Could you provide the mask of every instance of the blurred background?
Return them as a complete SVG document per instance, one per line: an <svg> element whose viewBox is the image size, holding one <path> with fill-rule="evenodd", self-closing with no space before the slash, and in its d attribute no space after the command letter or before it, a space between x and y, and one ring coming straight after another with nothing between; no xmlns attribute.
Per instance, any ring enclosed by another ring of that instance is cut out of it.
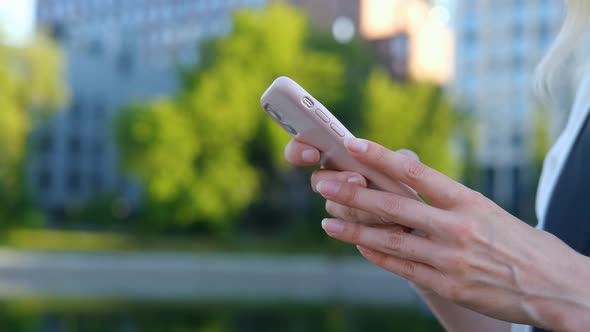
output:
<svg viewBox="0 0 590 332"><path fill-rule="evenodd" d="M480 191L528 223L536 224L533 207L535 188L543 156L563 126L568 111L551 112L534 98L531 87L532 69L551 45L565 14L560 0L291 0L0 0L0 326L7 331L63 332L84 331L133 332L137 331L210 332L251 331L442 331L405 282L363 261L353 248L326 238L319 224L324 216L323 201L309 189L310 169L293 169L283 159L283 147L290 138L261 111L258 98L277 75L291 76L327 106L353 133L376 141L392 149L407 148L416 151L424 162ZM566 111L573 95L576 74L565 72L557 106ZM580 51L571 61L588 56Z"/></svg>

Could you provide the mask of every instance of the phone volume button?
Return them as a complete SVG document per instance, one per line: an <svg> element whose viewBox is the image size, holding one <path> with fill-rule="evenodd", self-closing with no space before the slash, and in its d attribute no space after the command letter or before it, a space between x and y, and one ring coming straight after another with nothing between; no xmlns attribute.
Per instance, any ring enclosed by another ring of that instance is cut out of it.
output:
<svg viewBox="0 0 590 332"><path fill-rule="evenodd" d="M316 109L315 112L318 117L323 121L326 123L330 123L330 119L321 111L322 110Z"/></svg>
<svg viewBox="0 0 590 332"><path fill-rule="evenodd" d="M330 126L334 132L340 136L340 137L344 137L345 135L344 131L337 126L336 124L332 123Z"/></svg>

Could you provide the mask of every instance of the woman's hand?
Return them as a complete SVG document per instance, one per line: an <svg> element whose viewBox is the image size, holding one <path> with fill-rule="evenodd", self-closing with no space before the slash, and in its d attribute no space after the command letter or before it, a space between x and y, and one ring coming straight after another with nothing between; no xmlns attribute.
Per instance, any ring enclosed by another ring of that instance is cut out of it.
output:
<svg viewBox="0 0 590 332"><path fill-rule="evenodd" d="M291 164L297 166L316 166L320 164L320 151L314 147L291 139L285 149L285 159ZM311 186L313 191L316 191L317 183L321 181L335 181L353 183L367 188L368 183L364 177L358 173L327 170L320 169L314 172L311 179ZM325 208L332 217L345 219L351 222L371 223L377 219L375 216L360 210L344 206L328 200L326 200Z"/></svg>
<svg viewBox="0 0 590 332"><path fill-rule="evenodd" d="M317 182L316 188L326 199L342 206L361 211L369 216L378 216L382 225L371 225L349 222L346 215L338 216L342 219L326 219L321 223L329 236L357 245L362 255L375 264L407 279L422 288L430 289L445 298L486 315L507 321L525 323L558 330L580 330L579 320L589 316L590 293L586 283L590 278L588 258L578 254L553 235L533 228L515 218L483 196L417 161L400 153L393 152L366 140L350 139L345 143L351 155L361 162L413 188L431 202L431 206L391 193L369 189L364 186L348 182L338 176ZM399 225L421 231L424 237L409 233Z"/></svg>
<svg viewBox="0 0 590 332"><path fill-rule="evenodd" d="M320 164L320 153L315 147L299 142L295 140L291 140L285 149L285 157L288 162L296 166L315 166ZM330 200L326 200L325 209L331 216L353 222L368 224L382 224L383 222L379 216L354 208L343 205ZM369 184L367 180L361 175L355 172L339 171L321 169L315 171L311 178L311 184L312 190L317 192L316 187L319 182L324 181L330 181L345 182L361 186L366 188ZM417 160L420 158L412 151L404 149L397 151L411 158ZM407 193L403 191L402 195ZM408 229L403 227L399 228ZM409 198L415 198L414 196Z"/></svg>

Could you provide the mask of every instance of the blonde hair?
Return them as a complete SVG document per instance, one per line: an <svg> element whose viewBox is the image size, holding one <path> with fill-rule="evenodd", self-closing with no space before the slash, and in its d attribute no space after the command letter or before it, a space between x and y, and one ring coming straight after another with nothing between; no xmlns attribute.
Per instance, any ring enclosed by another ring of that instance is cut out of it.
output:
<svg viewBox="0 0 590 332"><path fill-rule="evenodd" d="M539 64L536 70L534 86L536 92L543 100L551 102L556 102L555 98L557 92L556 85L562 82L558 76L562 69L561 67L565 64L567 59L571 56L578 45L590 21L590 0L566 0L567 6L567 12L565 21L555 41L551 47L548 53Z"/></svg>

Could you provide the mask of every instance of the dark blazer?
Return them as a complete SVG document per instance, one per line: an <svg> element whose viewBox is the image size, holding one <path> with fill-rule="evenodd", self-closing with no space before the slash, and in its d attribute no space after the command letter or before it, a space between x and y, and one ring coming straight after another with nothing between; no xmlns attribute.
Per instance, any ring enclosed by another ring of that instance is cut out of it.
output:
<svg viewBox="0 0 590 332"><path fill-rule="evenodd" d="M590 123L586 118L586 122L582 128L570 153L553 190L546 212L544 229L560 238L575 250L590 257Z"/></svg>

